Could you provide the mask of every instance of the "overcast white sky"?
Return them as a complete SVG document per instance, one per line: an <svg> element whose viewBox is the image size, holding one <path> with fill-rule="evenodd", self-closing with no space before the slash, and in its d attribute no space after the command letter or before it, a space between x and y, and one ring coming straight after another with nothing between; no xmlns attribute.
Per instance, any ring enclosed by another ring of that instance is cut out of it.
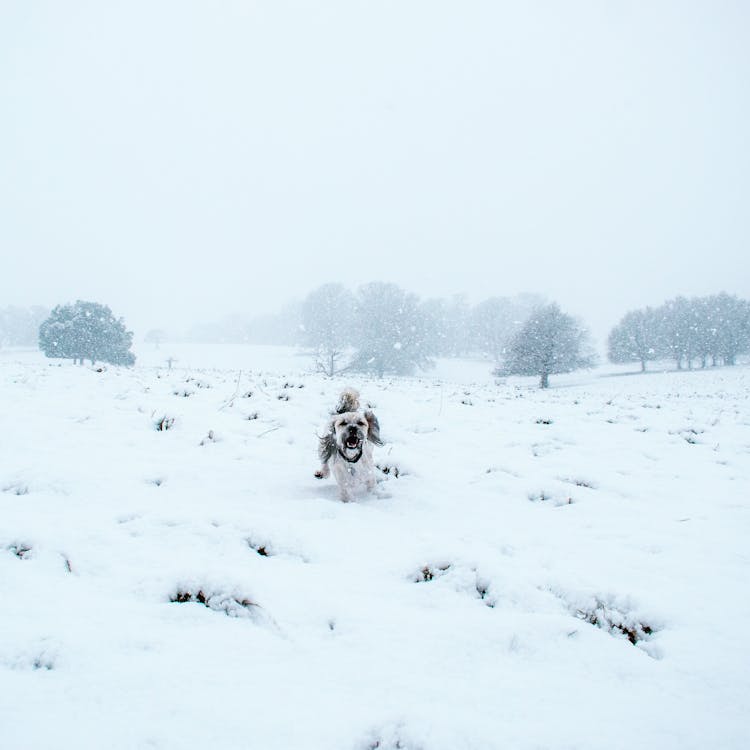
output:
<svg viewBox="0 0 750 750"><path fill-rule="evenodd" d="M233 312L252 314L274 310L321 282L391 280L424 296L469 292L471 300L528 291L546 294L589 322L599 337L628 309L676 295L728 291L750 297L750 2L543 2L423 1L101 2L6 0L0 3L0 304L52 304L81 298L106 302L141 336L151 327L186 328L189 323Z"/></svg>

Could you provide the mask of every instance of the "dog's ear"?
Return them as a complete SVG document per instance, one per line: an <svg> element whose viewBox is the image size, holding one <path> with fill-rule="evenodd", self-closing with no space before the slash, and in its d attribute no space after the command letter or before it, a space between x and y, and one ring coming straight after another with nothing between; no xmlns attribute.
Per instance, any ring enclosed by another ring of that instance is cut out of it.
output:
<svg viewBox="0 0 750 750"><path fill-rule="evenodd" d="M368 440L374 444L379 446L383 445L380 435L380 428L378 420L374 413L368 409L364 414L364 416L368 423Z"/></svg>
<svg viewBox="0 0 750 750"><path fill-rule="evenodd" d="M321 437L319 437L319 457L322 463L324 464L328 462L334 454L336 450L335 434L334 432L333 423L331 422L327 433Z"/></svg>

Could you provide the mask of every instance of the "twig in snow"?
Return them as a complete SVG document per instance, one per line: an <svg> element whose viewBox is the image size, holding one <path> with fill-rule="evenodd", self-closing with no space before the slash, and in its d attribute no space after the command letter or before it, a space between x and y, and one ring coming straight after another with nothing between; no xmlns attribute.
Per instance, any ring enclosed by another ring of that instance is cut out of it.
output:
<svg viewBox="0 0 750 750"><path fill-rule="evenodd" d="M260 438L265 435L281 428L281 425L277 425L261 433L255 437Z"/></svg>
<svg viewBox="0 0 750 750"><path fill-rule="evenodd" d="M219 409L219 411L223 409L227 406L232 404L238 393L239 389L242 372L240 368L238 375L236 386L234 393L225 401Z"/></svg>

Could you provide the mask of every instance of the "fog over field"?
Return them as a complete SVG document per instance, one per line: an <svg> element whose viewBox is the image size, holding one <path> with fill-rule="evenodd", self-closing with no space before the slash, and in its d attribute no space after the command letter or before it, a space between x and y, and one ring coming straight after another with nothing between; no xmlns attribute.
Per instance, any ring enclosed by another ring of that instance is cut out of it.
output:
<svg viewBox="0 0 750 750"><path fill-rule="evenodd" d="M0 278L0 304L48 306L82 299L106 303L141 337L152 327L182 332L193 324L233 314L273 313L326 281L354 287L373 280L392 281L424 298L466 293L471 305L493 295L540 294L587 321L600 343L625 311L674 297L726 292L750 297L749 242L750 151L747 144L750 10L746 4L693 2L528 4L500 2L274 2L85 3L5 2L0 10L0 137L4 178L0 183L0 247L6 262Z"/></svg>

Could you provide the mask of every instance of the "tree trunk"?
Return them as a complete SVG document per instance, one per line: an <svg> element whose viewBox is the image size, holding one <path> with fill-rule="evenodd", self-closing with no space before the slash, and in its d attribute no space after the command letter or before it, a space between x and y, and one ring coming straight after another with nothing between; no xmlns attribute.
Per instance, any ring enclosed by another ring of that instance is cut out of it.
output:
<svg viewBox="0 0 750 750"><path fill-rule="evenodd" d="M540 388L544 389L549 387L548 386L548 379L549 375L546 371L541 374L540 384Z"/></svg>
<svg viewBox="0 0 750 750"><path fill-rule="evenodd" d="M642 373L646 371L646 361L645 359L641 359L641 371Z"/></svg>

